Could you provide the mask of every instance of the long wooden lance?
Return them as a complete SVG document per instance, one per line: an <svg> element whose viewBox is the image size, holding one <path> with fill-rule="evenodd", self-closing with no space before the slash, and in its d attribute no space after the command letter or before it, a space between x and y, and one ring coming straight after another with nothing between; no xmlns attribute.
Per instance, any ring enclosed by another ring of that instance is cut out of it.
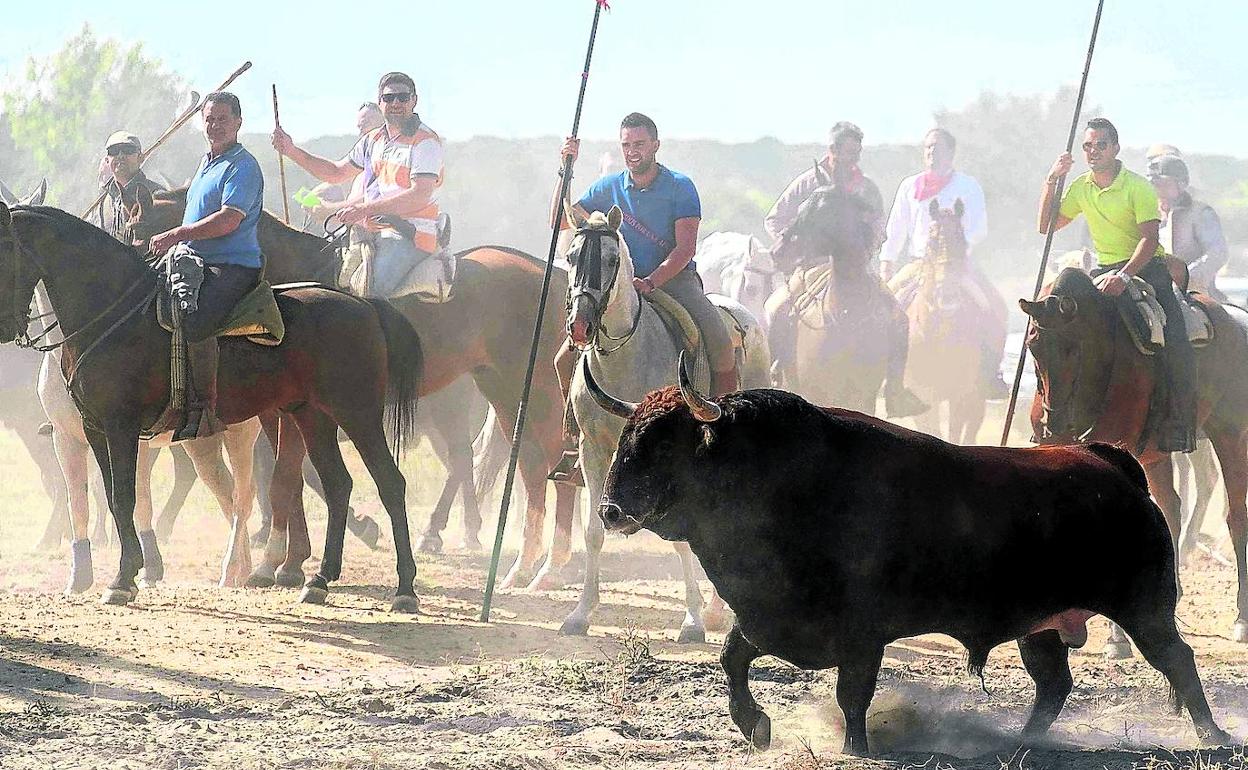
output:
<svg viewBox="0 0 1248 770"><path fill-rule="evenodd" d="M1096 41L1102 16L1104 0L1098 0L1084 67L1075 105L1066 147L1067 154L1073 151ZM1065 180L1063 175L1055 186L1048 215L1045 242L1032 297L1033 302L1037 299L1043 286L1055 232ZM1029 318L1020 349L1002 434L1000 446L1007 446L1025 364L1027 350L1026 345L1032 322Z"/></svg>
<svg viewBox="0 0 1248 770"><path fill-rule="evenodd" d="M170 125L153 143L139 154L139 166L141 167L148 158L175 133L187 123L196 115L201 104L197 93L190 106L173 121ZM213 91L221 91L225 89L252 66L251 61L246 61L217 87ZM107 193L103 190L92 204L84 211L82 218L88 217L93 210L102 203Z"/></svg>
<svg viewBox="0 0 1248 770"><path fill-rule="evenodd" d="M488 624L511 497L515 479L520 448L527 415L531 389L558 242L564 203L567 197L571 179L572 158L565 157L541 291L536 314L524 385L517 412L495 538L480 617L481 622ZM600 15L603 8L609 8L607 0L594 0L595 6L572 125L571 138L577 138Z"/></svg>
<svg viewBox="0 0 1248 770"><path fill-rule="evenodd" d="M286 225L290 225L289 201L287 193L287 188L284 161L284 155L278 152L279 164L279 170L280 186L282 198L284 221ZM281 129L280 122L276 85L272 83L272 99L275 129Z"/></svg>

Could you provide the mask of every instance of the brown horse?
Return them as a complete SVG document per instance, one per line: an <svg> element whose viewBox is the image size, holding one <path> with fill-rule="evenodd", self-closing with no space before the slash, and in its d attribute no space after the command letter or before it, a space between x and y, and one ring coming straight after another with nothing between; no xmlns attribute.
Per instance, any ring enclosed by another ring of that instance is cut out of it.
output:
<svg viewBox="0 0 1248 770"><path fill-rule="evenodd" d="M1042 443L1081 443L1095 441L1116 443L1131 451L1144 466L1151 491L1165 515L1173 537L1179 537L1180 501L1174 487L1171 454L1158 451L1149 420L1150 404L1159 375L1156 359L1139 354L1112 300L1101 293L1087 274L1072 268L1063 270L1038 302L1020 301L1021 308L1033 319L1026 344L1035 361L1039 383L1030 414L1036 437ZM1210 438L1220 463L1227 496L1227 521L1237 564L1237 616L1230 634L1235 641L1248 643L1248 564L1245 552L1248 539L1248 319L1232 317L1243 312L1217 303L1206 295L1195 295L1214 323L1213 341L1196 351L1198 386L1197 423ZM1125 639L1115 637L1108 652L1121 655Z"/></svg>
<svg viewBox="0 0 1248 770"><path fill-rule="evenodd" d="M100 468L121 545L120 570L103 597L110 604L127 604L137 596L136 575L144 562L134 520L139 435L156 421L170 399L169 335L157 324L153 300L163 279L134 252L91 224L49 207L0 206L0 340L25 342L34 287L42 280L64 334L62 372L84 421L87 437ZM333 580L339 579L351 481L338 446L337 429L345 429L373 478L393 526L398 578L394 609L413 612L418 606L413 584L415 576L405 509L405 481L393 458L382 423L387 421L396 447L401 447L414 415L421 365L420 341L410 326L386 303L360 300L330 289L310 288L284 292L276 298L287 328L281 345L267 348L236 337L222 340L219 359L220 418L229 425L278 409L292 414L325 486L329 502L329 523L321 569L304 587L304 601L323 601ZM247 507L234 521L231 548L246 547Z"/></svg>
<svg viewBox="0 0 1248 770"><path fill-rule="evenodd" d="M933 409L915 417L919 429L960 444L974 444L984 418L986 402L980 383L985 349L1000 349L1006 335L1005 324L983 309L985 302L1000 302L998 297L978 297L962 223L963 205L959 199L953 209L942 209L934 198L930 207L932 218L924 259L907 266L888 283L891 290L900 297L913 293L908 304L903 300L909 320L909 358L906 376L908 386ZM939 404L947 403L948 432L941 432ZM1001 306L999 316L1005 317Z"/></svg>
<svg viewBox="0 0 1248 770"><path fill-rule="evenodd" d="M458 266L451 299L441 304L424 303L411 296L390 301L419 333L425 358L420 396L437 392L468 372L496 412L506 435L511 436L524 378L544 263L522 252L504 247L480 246L457 253ZM543 535L548 474L562 455L563 401L552 361L565 336L558 303L550 303L543 319L543 338L531 395L525 440L518 467L528 496L521 552L499 586L555 587L559 569L570 560L574 489L558 484L554 542L543 564ZM272 282L314 280L334 285L341 263L332 242L289 228L267 212L262 214L257 234L266 260L266 274ZM159 194L154 201L141 198L134 224L138 235L160 231L181 221L185 200L185 190ZM293 455L275 469L274 490L297 509L302 483ZM291 529L291 542L277 576L297 570L308 554ZM423 542L435 551L445 516L435 516ZM557 270L550 285L553 297L566 290L567 277ZM461 473L451 473L444 496L463 481ZM275 528L282 523L274 500Z"/></svg>
<svg viewBox="0 0 1248 770"><path fill-rule="evenodd" d="M873 236L868 205L851 193L830 183L816 190L802 205L795 220L771 252L778 271L790 276L789 283L768 300L771 349L776 354L780 380L790 389L817 404L832 405L871 414L889 369L891 314L897 310L895 301L868 267ZM796 316L796 335L791 341L780 339L786 325L781 316L791 312Z"/></svg>

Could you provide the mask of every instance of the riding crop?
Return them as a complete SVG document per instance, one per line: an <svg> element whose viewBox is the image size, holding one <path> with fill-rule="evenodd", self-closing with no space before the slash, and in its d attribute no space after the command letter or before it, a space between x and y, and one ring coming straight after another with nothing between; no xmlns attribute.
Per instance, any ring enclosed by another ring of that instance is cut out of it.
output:
<svg viewBox="0 0 1248 770"><path fill-rule="evenodd" d="M284 160L284 155L278 152L279 166L279 172L284 221L286 225L290 225L289 207ZM276 85L272 83L272 99L275 129L280 129L280 123Z"/></svg>
<svg viewBox="0 0 1248 770"><path fill-rule="evenodd" d="M197 94L192 92L195 97L188 108L176 118L157 140L139 154L139 163L140 167L164 142L189 121L197 113L201 103ZM252 66L251 61L246 61L213 91L221 91L225 89ZM102 203L107 193L105 192L100 193L93 203L83 212L82 217L86 218L94 209Z"/></svg>
<svg viewBox="0 0 1248 770"><path fill-rule="evenodd" d="M1077 132L1094 50L1105 0L1099 0L1095 16L1080 85L1077 96L1066 146L1066 153L1072 153ZM1059 214L1065 179L1065 175L1058 180L1053 193L1047 219L1046 236L1032 298L1033 302L1037 299L1043 286ZM1007 446L1026 358L1026 344L1032 321L1029 319L1020 349L1004 423L1000 446Z"/></svg>
<svg viewBox="0 0 1248 770"><path fill-rule="evenodd" d="M514 484L521 443L527 415L529 400L551 280L564 206L571 179L572 157L565 157L561 175L560 190L537 310L523 389L518 408L503 491L501 505L480 618L481 622L488 622L512 491ZM595 0L595 7L572 126L571 137L577 138L597 30L602 8L609 7L607 0Z"/></svg>

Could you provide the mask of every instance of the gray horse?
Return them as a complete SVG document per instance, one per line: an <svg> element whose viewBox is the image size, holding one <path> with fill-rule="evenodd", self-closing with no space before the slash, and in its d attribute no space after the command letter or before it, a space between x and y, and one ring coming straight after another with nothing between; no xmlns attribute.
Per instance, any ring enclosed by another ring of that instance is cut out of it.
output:
<svg viewBox="0 0 1248 770"><path fill-rule="evenodd" d="M566 255L571 268L568 295L568 329L589 329L571 388L572 408L581 431L580 456L591 501L600 498L606 474L624 425L623 417L603 410L587 387L583 369L588 366L599 385L624 398L640 400L649 391L671 384L681 349L656 311L633 289L634 267L618 228L622 219L620 209L613 207L609 214L596 213L579 222ZM585 515L586 567L584 586L578 605L564 621L560 633L582 635L588 632L591 614L599 602L600 560L605 528L598 515ZM745 355L741 375L744 388L769 387L770 352L758 321L740 304L717 296L716 303L730 312L734 323L744 331ZM686 543L676 543L686 589L686 614L679 636L679 642L704 641L703 599L697 583L697 561ZM714 628L725 614L717 596L706 613ZM698 368L701 374L708 368L703 360Z"/></svg>

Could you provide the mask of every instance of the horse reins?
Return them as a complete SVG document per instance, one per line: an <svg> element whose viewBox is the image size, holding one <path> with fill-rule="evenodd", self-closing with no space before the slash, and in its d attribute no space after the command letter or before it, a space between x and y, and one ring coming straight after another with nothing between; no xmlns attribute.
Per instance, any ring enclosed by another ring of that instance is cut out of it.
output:
<svg viewBox="0 0 1248 770"><path fill-rule="evenodd" d="M612 236L619 238L618 233L594 229L582 229L578 234L585 238L592 237L594 241L592 248L586 249L587 242L582 242L581 259L589 262L587 271L578 266L567 299L567 310L571 309L576 300L583 299L590 304L593 332L588 346L603 356L620 350L631 338L639 326L643 299L639 296L636 310L629 329L621 337L615 337L607 331L602 319L606 304L617 283L620 263L618 259L609 282L604 286L602 282L602 238ZM604 348L599 342L600 337L617 344ZM598 293L607 300L600 300L593 295Z"/></svg>

